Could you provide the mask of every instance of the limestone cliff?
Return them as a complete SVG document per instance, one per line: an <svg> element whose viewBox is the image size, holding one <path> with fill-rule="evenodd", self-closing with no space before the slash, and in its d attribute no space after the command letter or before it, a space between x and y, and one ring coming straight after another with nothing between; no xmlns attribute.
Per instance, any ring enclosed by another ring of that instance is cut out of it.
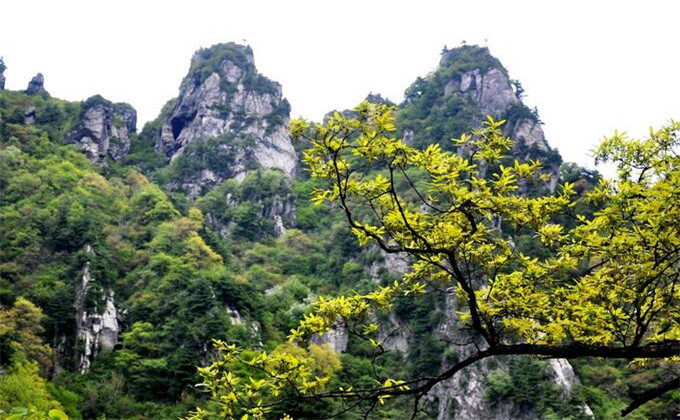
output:
<svg viewBox="0 0 680 420"><path fill-rule="evenodd" d="M487 115L506 120L505 131L515 142L513 153L519 160L538 159L544 162L544 170L552 176L546 186L549 191L553 191L557 185L561 160L558 152L550 147L545 138L537 112L528 108L522 101L522 89L520 83L510 79L507 71L499 61L489 53L487 48L475 46L465 46L458 48L444 50L438 68L426 77L417 79L406 92L405 100L400 106L397 121L402 130L405 141L416 146L421 146L437 141L446 149L452 150L453 146L450 139L479 126Z"/></svg>
<svg viewBox="0 0 680 420"><path fill-rule="evenodd" d="M345 324L340 318L337 323L328 331L321 335L317 334L313 334L309 341L310 344L323 345L327 344L336 352L342 353L347 350L349 339L349 333Z"/></svg>
<svg viewBox="0 0 680 420"><path fill-rule="evenodd" d="M136 125L137 115L135 109L124 103L113 103L97 95L83 101L80 121L73 131L67 134L65 142L69 144L74 144L91 160L96 163L104 163L107 158L120 163L125 157L130 149L130 135L136 131Z"/></svg>
<svg viewBox="0 0 680 420"><path fill-rule="evenodd" d="M452 418L470 420L482 418L502 420L517 419L537 419L541 417L530 407L523 407L510 399L504 400L497 404L490 404L487 397L488 376L494 371L512 372L507 363L507 358L500 357L487 360L464 369L453 377L435 386L429 395L437 404L439 409L438 420L444 420ZM444 313L448 314L436 328L435 335L444 342L455 343L469 343L465 345L452 347L456 352L456 357L462 359L474 353L477 346L484 346L481 342L468 334L456 314L459 309L455 296L447 295L442 309ZM545 380L552 382L559 390L560 398L566 401L570 399L572 390L580 383L568 361L564 359L553 359L544 367L546 374ZM587 405L583 405L583 414L587 417L592 417L592 413ZM443 367L446 368L447 361L443 360Z"/></svg>
<svg viewBox="0 0 680 420"><path fill-rule="evenodd" d="M478 346L483 348L484 344L479 338L470 334L470 330L459 319L456 312L461 309L454 294L450 292L442 295L441 300L433 295L424 299L432 299L431 310L399 314L395 311L379 320L381 325L378 331L378 337L386 350L393 351L410 360L416 352L423 351L423 345L420 341L425 336L433 338L432 343L443 345L438 354L440 360L434 368L437 372L446 370L450 365L475 353ZM487 419L503 420L518 419L532 420L541 418L532 408L515 403L512 399L505 399L493 405L489 402L487 396L488 377L493 372L512 373L508 364L508 358L499 357L485 360L463 369L451 378L438 384L428 393L427 398L435 408L437 420L460 419L466 420ZM564 359L552 359L542 368L546 371L544 379L557 387L559 398L565 401L569 401L575 388L580 382L568 361ZM347 344L347 331L340 323L322 337L313 337L316 343L329 342L336 351L345 351ZM372 272L380 265L396 277L401 277L408 267L405 260L391 254L383 254L391 256L369 268ZM439 322L426 326L426 331L417 331L424 322L422 317L431 313L446 314L440 318ZM587 418L593 418L593 413L585 403L581 408L582 414ZM344 343L338 339L344 337Z"/></svg>
<svg viewBox="0 0 680 420"><path fill-rule="evenodd" d="M6 78L5 80L4 72L6 69L6 65L5 67L4 61L2 57L0 57L0 90L4 90L5 84Z"/></svg>
<svg viewBox="0 0 680 420"><path fill-rule="evenodd" d="M551 153L551 149L546 140L539 120L535 112L529 110L521 101L516 90L504 72L498 68L492 68L483 73L478 69L471 70L462 74L459 81L456 77L451 79L445 87L444 95L462 94L478 105L483 115L490 115L497 119L508 119L506 131L512 139L516 141L514 152L517 158L525 160L537 157L544 158ZM548 160L546 169L553 175L548 187L553 192L557 184L561 160L553 161Z"/></svg>
<svg viewBox="0 0 680 420"><path fill-rule="evenodd" d="M287 130L290 108L288 102L282 98L281 86L258 73L255 66L251 47L230 43L199 50L193 56L189 73L181 83L179 95L170 114L164 120L155 140L156 151L171 162L167 172L170 188L183 190L191 197L202 195L214 186L229 178L243 179L247 171L258 168L278 169L291 178L297 169L298 160Z"/></svg>
<svg viewBox="0 0 680 420"><path fill-rule="evenodd" d="M114 293L110 288L106 292L104 307L98 311L87 307L86 302L86 297L92 286L93 280L89 260L83 268L82 277L76 282L76 296L74 304L76 315L76 369L81 373L86 373L89 369L92 362L101 350L112 350L117 342L120 330L118 320L118 313L114 300ZM96 258L91 246L86 245L85 253L92 258Z"/></svg>

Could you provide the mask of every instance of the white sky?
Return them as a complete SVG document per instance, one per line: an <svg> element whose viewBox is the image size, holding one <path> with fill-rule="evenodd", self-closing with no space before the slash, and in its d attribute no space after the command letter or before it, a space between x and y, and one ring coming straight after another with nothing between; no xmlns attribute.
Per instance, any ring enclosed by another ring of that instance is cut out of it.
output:
<svg viewBox="0 0 680 420"><path fill-rule="evenodd" d="M565 160L592 166L588 153L601 138L618 128L634 135L645 135L650 125L658 127L670 118L680 118L680 2L674 1L411 1L240 1L99 1L9 0L0 5L0 54L5 58L8 89L24 89L30 78L39 71L45 75L45 87L53 96L78 101L98 93L111 100L130 102L138 111L140 124L155 117L166 100L174 97L194 50L220 42L247 40L253 48L259 72L280 83L295 115L318 120L328 110L354 107L371 90L400 103L405 89L417 78L435 69L442 47L476 43L488 46L525 89L527 105L538 107L549 143L560 150Z"/></svg>

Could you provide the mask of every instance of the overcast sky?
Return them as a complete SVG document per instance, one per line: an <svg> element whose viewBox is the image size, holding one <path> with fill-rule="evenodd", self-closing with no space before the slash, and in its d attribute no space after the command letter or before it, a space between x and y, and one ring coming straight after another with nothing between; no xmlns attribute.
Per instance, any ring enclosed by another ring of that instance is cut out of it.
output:
<svg viewBox="0 0 680 420"><path fill-rule="evenodd" d="M674 1L447 1L259 1L97 1L11 0L0 3L0 53L6 61L7 89L24 89L31 76L40 71L45 75L45 88L54 96L70 100L81 100L98 93L111 100L129 102L138 110L140 124L155 117L166 100L175 97L194 50L220 42L247 42L254 50L256 65L262 74L282 84L284 94L291 103L293 115L318 120L328 110L354 107L370 90L400 103L404 91L416 77L435 70L442 46L455 47L462 43L486 45L524 87L528 105L539 109L548 141L568 160L592 167L588 153L601 138L617 129L643 136L650 125L657 127L671 118L680 118L680 2Z"/></svg>

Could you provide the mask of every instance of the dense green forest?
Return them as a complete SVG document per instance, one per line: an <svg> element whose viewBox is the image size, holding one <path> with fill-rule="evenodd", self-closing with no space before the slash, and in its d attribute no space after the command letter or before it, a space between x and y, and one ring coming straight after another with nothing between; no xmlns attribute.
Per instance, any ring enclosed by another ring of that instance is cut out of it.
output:
<svg viewBox="0 0 680 420"><path fill-rule="evenodd" d="M413 261L386 254L375 246L360 246L340 207L310 200L325 182L310 175L308 164L299 158L312 146L308 141L291 142L288 125L290 106L281 95L281 86L256 71L251 48L229 43L197 51L177 97L166 104L158 117L136 132L134 110L128 104L114 104L98 96L77 103L60 100L43 91L0 91L0 418L39 418L56 408L72 419L176 418L213 405L197 370L219 359L213 340L223 340L255 355L257 351L292 351L317 362L316 369L332 377L330 387L349 382L358 388L374 385L374 375L433 375L460 359L446 319L451 309L447 292L431 289L424 298L401 298L382 320L387 351L376 365L372 346L337 324L328 335L311 337L310 346L293 349L286 338L312 310L317 298L369 293L401 279ZM524 162L543 161L540 180L520 186L518 194L529 197L549 196L566 183L573 183L577 199L598 184L599 174L563 161L544 139L538 114L521 103L521 86L485 48L465 46L443 52L439 67L407 88L404 101L394 107L396 136L420 151L436 143L445 151L458 151L451 139L480 126L487 114L504 121L505 134L515 138L511 156ZM549 360L525 356L493 358L430 396L418 418L454 418L457 412L491 418L616 419L634 394L674 375L678 365L661 362L638 365L590 357L571 361L568 393ZM274 419L286 413L294 418L362 418L370 401L345 412L342 400L321 399L277 408L267 415ZM627 419L667 419L680 412L680 393L675 390L633 412ZM499 227L527 255L539 256L551 253L532 232L504 225ZM368 418L411 418L410 402L394 398ZM429 181L416 169L401 179L400 190ZM579 212L592 215L596 208L577 200ZM459 396L467 393L477 399L468 407ZM561 215L558 222L571 227L577 222ZM377 176L382 169L365 167L364 172ZM385 103L377 94L368 99ZM250 373L234 370L245 379Z"/></svg>

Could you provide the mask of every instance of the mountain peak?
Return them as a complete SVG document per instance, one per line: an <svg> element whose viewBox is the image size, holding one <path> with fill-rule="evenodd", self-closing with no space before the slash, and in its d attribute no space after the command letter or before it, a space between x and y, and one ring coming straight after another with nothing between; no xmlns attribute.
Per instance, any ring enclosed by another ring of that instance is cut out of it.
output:
<svg viewBox="0 0 680 420"><path fill-rule="evenodd" d="M37 73L29 82L26 90L26 94L31 95L39 95L45 97L50 97L44 87L44 77L42 73Z"/></svg>
<svg viewBox="0 0 680 420"><path fill-rule="evenodd" d="M452 49L444 48L438 68L430 74L417 80L406 90L405 99L400 108L397 124L403 131L404 137L419 148L435 142L450 150L456 147L450 140L481 125L488 114L497 120L506 120L505 133L516 141L513 153L522 160L531 159L542 159L552 176L549 189L555 189L561 159L558 153L550 148L546 140L536 111L530 109L522 102L521 89L517 81L510 79L508 72L499 60L491 54L488 48L474 45L465 45Z"/></svg>
<svg viewBox="0 0 680 420"><path fill-rule="evenodd" d="M193 56L190 68L180 87L180 93L171 112L167 115L156 138L156 151L172 162L168 170L175 185L193 197L200 195L225 179L234 178L243 179L250 168L278 169L288 176L292 176L297 166L297 157L287 130L290 108L288 101L283 98L281 85L260 74L255 67L252 49L248 46L234 43L225 43L198 50Z"/></svg>
<svg viewBox="0 0 680 420"><path fill-rule="evenodd" d="M204 82L212 73L216 73L231 82L233 82L245 73L256 72L253 51L250 46L231 42L216 44L207 48L202 48L196 51L192 57L189 72L182 82L182 87L186 87L189 85L198 85Z"/></svg>
<svg viewBox="0 0 680 420"><path fill-rule="evenodd" d="M439 64L440 68L447 68L454 71L463 71L477 69L483 72L487 71L492 68L496 68L500 70L507 76L507 71L499 60L491 54L488 48L475 45L464 45L450 50L446 47L442 50L440 62Z"/></svg>
<svg viewBox="0 0 680 420"><path fill-rule="evenodd" d="M107 158L120 162L125 158L130 148L130 135L136 132L136 125L137 117L136 110L130 105L126 103L113 103L99 95L95 95L82 102L80 119L74 129L67 134L65 143L74 144L93 162L103 164Z"/></svg>

